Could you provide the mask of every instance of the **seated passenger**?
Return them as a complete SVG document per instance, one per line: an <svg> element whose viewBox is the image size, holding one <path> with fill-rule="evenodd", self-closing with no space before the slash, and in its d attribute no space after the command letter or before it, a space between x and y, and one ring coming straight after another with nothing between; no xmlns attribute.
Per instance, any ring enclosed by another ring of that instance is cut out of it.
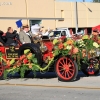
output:
<svg viewBox="0 0 100 100"><path fill-rule="evenodd" d="M2 38L2 36L4 33L4 32L0 30L0 46L3 46L5 43Z"/></svg>
<svg viewBox="0 0 100 100"><path fill-rule="evenodd" d="M29 30L29 26L27 25L23 25L23 31L22 29L19 33L19 37L22 44L28 43L32 43L33 42L32 37L31 31L30 33Z"/></svg>
<svg viewBox="0 0 100 100"><path fill-rule="evenodd" d="M8 46L12 44L15 46L16 45L17 45L14 39L16 36L16 32L15 34L12 28L13 27L8 27L8 29L6 35L7 40L6 45L7 46Z"/></svg>

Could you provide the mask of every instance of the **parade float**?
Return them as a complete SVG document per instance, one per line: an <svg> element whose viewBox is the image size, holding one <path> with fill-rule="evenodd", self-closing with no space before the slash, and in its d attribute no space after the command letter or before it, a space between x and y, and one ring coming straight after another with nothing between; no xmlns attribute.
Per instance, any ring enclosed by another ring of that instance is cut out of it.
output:
<svg viewBox="0 0 100 100"><path fill-rule="evenodd" d="M79 70L81 70L84 74L88 76L91 75L98 75L99 73L100 65L100 61L99 57L100 53L100 39L97 32L93 32L93 34L89 36L90 35L84 35L80 38L79 39L75 38L67 38L64 36L60 37L62 38L50 40L51 39L42 39L42 41L40 41L40 46L36 44L38 43L33 43L21 44L19 41L19 46L16 46L18 47L12 45L8 47L0 46L0 79L6 79L8 74L14 74L17 72L20 74L21 78L24 78L28 71L32 71L34 74L34 76L36 76L36 72L41 72L41 73L49 71L55 71L57 76L59 80L66 81L72 81L77 77L78 71ZM16 40L17 42L17 39Z"/></svg>

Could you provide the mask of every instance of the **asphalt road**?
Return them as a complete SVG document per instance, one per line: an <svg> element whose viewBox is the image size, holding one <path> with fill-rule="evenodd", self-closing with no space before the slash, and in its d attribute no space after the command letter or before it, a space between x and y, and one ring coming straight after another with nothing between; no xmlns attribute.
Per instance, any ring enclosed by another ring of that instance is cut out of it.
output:
<svg viewBox="0 0 100 100"><path fill-rule="evenodd" d="M56 88L52 87L54 88L46 87L34 87L24 86L26 87L20 86L1 86L0 89L0 100L100 100L100 90L94 90L78 89L74 89L60 88Z"/></svg>
<svg viewBox="0 0 100 100"><path fill-rule="evenodd" d="M73 82L64 82L58 81L57 77L56 77L55 73L49 73L43 74L37 73L37 77L35 78L34 79L32 74L28 75L28 78L21 79L18 75L16 75L12 78L7 80L0 80L0 100L67 100L65 99L70 100L100 100L100 75L98 76L86 77L83 73L79 72L79 73L76 80Z"/></svg>

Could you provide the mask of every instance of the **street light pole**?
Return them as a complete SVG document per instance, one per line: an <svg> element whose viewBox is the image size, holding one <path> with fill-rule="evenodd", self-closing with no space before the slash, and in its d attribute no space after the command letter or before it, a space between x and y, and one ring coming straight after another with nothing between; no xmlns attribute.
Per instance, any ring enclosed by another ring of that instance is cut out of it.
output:
<svg viewBox="0 0 100 100"><path fill-rule="evenodd" d="M25 0L26 12L27 23L28 25L28 9L27 4L27 0Z"/></svg>
<svg viewBox="0 0 100 100"><path fill-rule="evenodd" d="M78 29L78 19L77 6L77 1L75 1L75 18L76 30L75 31L77 35Z"/></svg>

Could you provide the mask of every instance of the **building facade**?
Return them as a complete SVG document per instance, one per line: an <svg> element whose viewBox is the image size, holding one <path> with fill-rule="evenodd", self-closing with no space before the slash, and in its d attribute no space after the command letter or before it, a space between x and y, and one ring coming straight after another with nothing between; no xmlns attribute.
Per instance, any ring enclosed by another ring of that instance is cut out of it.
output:
<svg viewBox="0 0 100 100"><path fill-rule="evenodd" d="M76 24L75 11L76 13L75 7L75 3L73 2L62 2L54 0L9 0L0 0L0 30L6 31L9 26L13 27L15 30L17 27L15 23L15 22L20 19L17 19L17 17L19 18L23 17L28 18L34 18L32 19L22 19L23 24L29 23L27 24L31 25L36 23L40 23L45 29L49 28L54 29L57 27L67 27L74 30L72 31L75 31ZM77 5L77 12L78 26L79 30L82 29L88 29L89 32L92 26L93 27L100 24L100 8L99 3L92 3L82 2L78 2ZM14 17L11 19L1 19L1 17L8 17L6 18ZM64 18L64 20L60 20L60 18ZM15 18L16 16L16 19L12 19Z"/></svg>

